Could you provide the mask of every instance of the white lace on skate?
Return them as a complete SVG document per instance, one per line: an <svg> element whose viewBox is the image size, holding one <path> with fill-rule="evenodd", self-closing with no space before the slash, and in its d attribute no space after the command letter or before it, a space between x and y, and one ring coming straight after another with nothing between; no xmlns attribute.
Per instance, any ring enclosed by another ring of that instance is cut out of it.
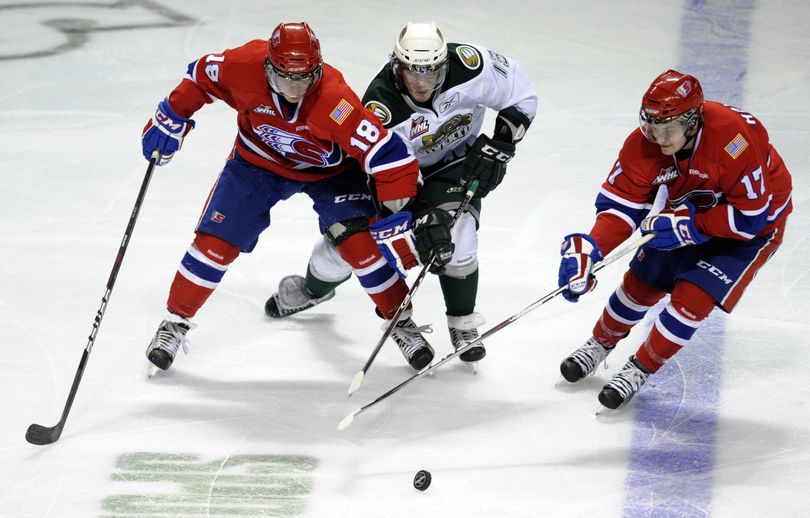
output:
<svg viewBox="0 0 810 518"><path fill-rule="evenodd" d="M573 361L581 367L585 375L593 375L598 365L604 362L605 368L608 367L606 359L612 349L606 349L595 337L591 337L584 345L579 348L567 358Z"/></svg>
<svg viewBox="0 0 810 518"><path fill-rule="evenodd" d="M398 345L402 353L409 362L417 351L426 348L433 352L432 348L422 335L422 333L432 333L433 331L430 324L422 326L417 326L409 316L407 319L401 320L395 325L391 333L391 337Z"/></svg>
<svg viewBox="0 0 810 518"><path fill-rule="evenodd" d="M614 389L622 398L622 406L630 400L647 380L649 374L637 367L631 358L620 371L616 373L610 381L605 387Z"/></svg>
<svg viewBox="0 0 810 518"><path fill-rule="evenodd" d="M275 300L280 316L287 316L304 310L326 301L334 297L335 290L319 298L313 297L306 288L306 279L298 275L291 275L281 279L278 290L272 297Z"/></svg>
<svg viewBox="0 0 810 518"><path fill-rule="evenodd" d="M186 336L187 331L197 326L188 320L181 317L172 315L162 322L155 336L146 351L147 357L152 350L161 349L169 353L173 359L180 347L186 355L189 353L188 344L190 343Z"/></svg>

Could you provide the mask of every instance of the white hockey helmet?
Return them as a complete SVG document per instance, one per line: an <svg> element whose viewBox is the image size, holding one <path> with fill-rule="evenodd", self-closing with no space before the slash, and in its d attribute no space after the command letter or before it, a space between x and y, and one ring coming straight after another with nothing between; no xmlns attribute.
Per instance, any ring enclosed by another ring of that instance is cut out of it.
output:
<svg viewBox="0 0 810 518"><path fill-rule="evenodd" d="M395 44L394 53L397 60L407 67L436 67L447 61L447 45L443 35L434 23L416 23L408 22L399 35Z"/></svg>
<svg viewBox="0 0 810 518"><path fill-rule="evenodd" d="M401 31L395 43L394 51L391 57L392 66L398 88L409 90L412 95L415 93L424 94L438 90L442 85L446 77L448 65L448 52L446 40L435 23L416 23L408 22Z"/></svg>

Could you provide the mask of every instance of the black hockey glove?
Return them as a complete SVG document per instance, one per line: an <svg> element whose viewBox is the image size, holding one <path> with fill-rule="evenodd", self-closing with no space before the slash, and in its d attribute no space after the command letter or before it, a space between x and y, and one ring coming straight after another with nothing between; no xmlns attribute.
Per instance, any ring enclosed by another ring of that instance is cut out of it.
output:
<svg viewBox="0 0 810 518"><path fill-rule="evenodd" d="M413 214L413 231L416 241L416 247L421 263L426 264L432 253L436 255L429 270L432 274L440 274L444 272L445 265L451 261L454 250L454 245L451 241L450 226L451 217L446 211L434 208L428 208Z"/></svg>
<svg viewBox="0 0 810 518"><path fill-rule="evenodd" d="M502 140L493 140L484 134L480 134L469 151L464 161L465 173L463 180L464 186L470 178L479 178L479 185L475 197L483 198L500 184L505 174L507 162L512 159L515 153L515 145Z"/></svg>

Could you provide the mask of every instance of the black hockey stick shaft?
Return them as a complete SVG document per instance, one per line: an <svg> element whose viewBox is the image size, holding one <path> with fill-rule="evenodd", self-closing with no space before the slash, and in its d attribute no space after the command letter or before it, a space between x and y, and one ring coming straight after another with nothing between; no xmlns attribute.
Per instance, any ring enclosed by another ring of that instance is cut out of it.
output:
<svg viewBox="0 0 810 518"><path fill-rule="evenodd" d="M517 320L565 291L567 287L563 286L549 293L515 314L485 332L478 338L444 357L403 381L374 400L348 414L338 425L338 430L343 430L348 427L356 416L383 401L417 379L429 373L472 348L478 345L488 338ZM593 267L592 273L595 273L646 243L655 237L655 234L651 233L640 238L631 244L607 257Z"/></svg>
<svg viewBox="0 0 810 518"><path fill-rule="evenodd" d="M119 271L129 244L135 224L160 153L157 149L153 154L148 166L137 198L112 268L101 303L94 320L92 329L75 375L63 412L59 421L54 427L48 427L37 424L31 424L27 430L25 438L30 444L41 445L51 444L59 439L70 411L91 352Z"/></svg>
<svg viewBox="0 0 810 518"><path fill-rule="evenodd" d="M435 259L435 254L432 250L430 256L403 300L390 320L383 334L376 344L371 354L361 370L353 378L348 391L348 396L351 396L360 386L367 372L374 361L386 339L390 336L395 326L406 309L424 279ZM460 217L467 209L478 187L479 183L478 178L471 178L466 185L466 193L464 198L453 216L449 226L452 228Z"/></svg>

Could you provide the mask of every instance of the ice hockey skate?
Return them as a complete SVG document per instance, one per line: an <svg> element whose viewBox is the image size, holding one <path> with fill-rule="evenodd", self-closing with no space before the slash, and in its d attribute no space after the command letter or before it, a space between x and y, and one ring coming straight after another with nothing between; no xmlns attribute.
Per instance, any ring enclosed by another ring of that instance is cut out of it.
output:
<svg viewBox="0 0 810 518"><path fill-rule="evenodd" d="M599 394L598 399L602 406L597 412L597 416L607 410L616 410L625 406L639 390L651 373L637 360L635 356L631 356L622 369L613 376L609 383L605 385Z"/></svg>
<svg viewBox="0 0 810 518"><path fill-rule="evenodd" d="M172 364L178 350L181 346L185 354L188 354L188 341L185 334L196 325L189 320L170 312L162 322L146 351L146 356L150 363L149 373L149 377L154 376L158 369L164 370L168 370Z"/></svg>
<svg viewBox="0 0 810 518"><path fill-rule="evenodd" d="M432 333L431 325L417 326L409 316L401 320L396 324L391 332L391 337L397 344L401 352L412 368L419 371L429 365L434 357L434 350L421 334L424 333Z"/></svg>
<svg viewBox="0 0 810 518"><path fill-rule="evenodd" d="M600 342L595 337L591 337L586 343L575 351L561 363L560 368L561 373L564 379L570 383L574 383L579 381L585 377L593 374L600 363L604 362L614 347L608 347Z"/></svg>
<svg viewBox="0 0 810 518"><path fill-rule="evenodd" d="M462 316L447 316L449 333L453 347L457 351L463 347L479 338L479 334L477 328L484 324L484 318L478 313L475 312L470 314ZM486 350L482 342L459 355L459 359L468 364L472 369L477 374L478 362L486 356Z"/></svg>
<svg viewBox="0 0 810 518"><path fill-rule="evenodd" d="M283 278L279 283L278 292L272 295L267 301L265 305L265 312L267 316L274 318L283 318L300 312L333 298L335 294L334 290L320 298L312 296L306 287L306 279L298 275L291 275Z"/></svg>

